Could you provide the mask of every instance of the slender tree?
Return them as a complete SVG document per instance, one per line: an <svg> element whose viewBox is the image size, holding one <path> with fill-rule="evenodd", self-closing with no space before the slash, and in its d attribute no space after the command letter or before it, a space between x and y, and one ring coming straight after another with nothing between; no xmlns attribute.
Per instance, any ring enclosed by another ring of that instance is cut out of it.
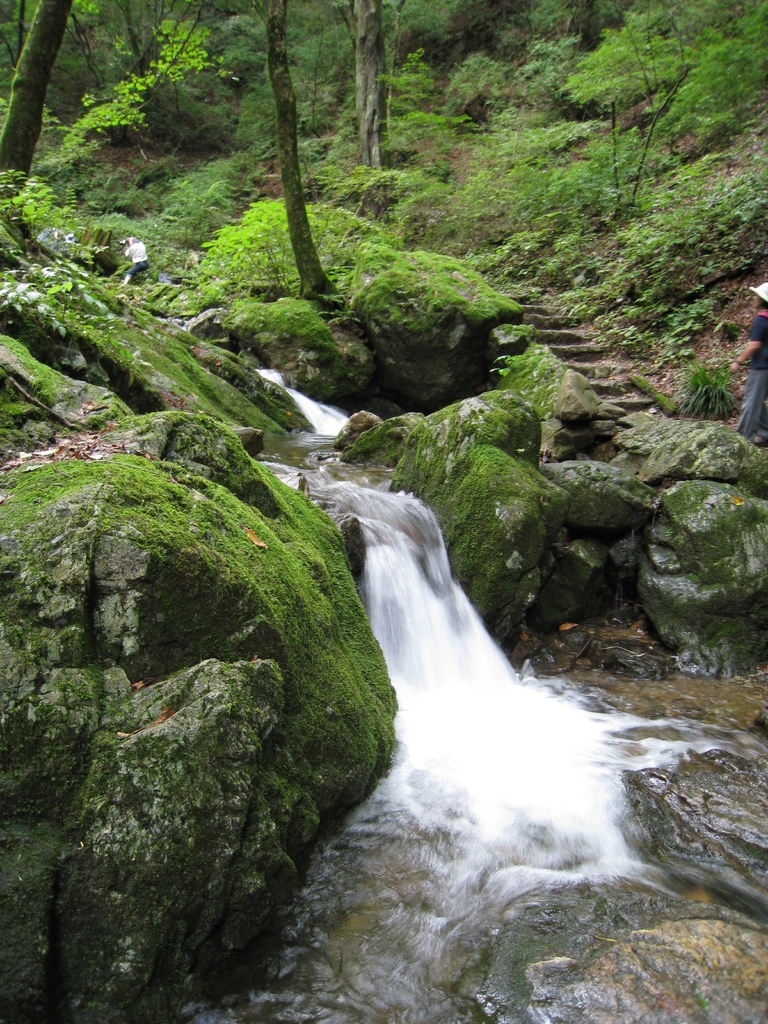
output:
<svg viewBox="0 0 768 1024"><path fill-rule="evenodd" d="M361 147L362 164L379 169L386 161L385 141L386 137L386 94L383 77L385 70L384 42L382 27L382 0L354 0L356 55L356 108Z"/></svg>
<svg viewBox="0 0 768 1024"><path fill-rule="evenodd" d="M36 145L41 131L44 105L51 73L64 35L73 0L40 0L27 37L16 67L6 121L0 139L0 170L16 170L29 174Z"/></svg>
<svg viewBox="0 0 768 1024"><path fill-rule="evenodd" d="M277 144L279 164L290 237L300 281L300 294L304 296L328 294L333 288L320 263L312 237L307 215L298 154L296 101L289 69L286 44L286 18L287 0L267 0L267 51L269 75L275 102Z"/></svg>

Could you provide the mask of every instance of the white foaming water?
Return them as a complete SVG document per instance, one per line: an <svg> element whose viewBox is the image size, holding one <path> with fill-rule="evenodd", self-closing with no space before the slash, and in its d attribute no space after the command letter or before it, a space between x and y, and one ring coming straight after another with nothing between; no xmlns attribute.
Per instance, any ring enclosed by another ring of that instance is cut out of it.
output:
<svg viewBox="0 0 768 1024"><path fill-rule="evenodd" d="M309 422L316 434L334 438L348 418L348 413L338 408L325 404L317 402L300 392L286 385L284 375L276 370L262 368L258 371L262 377L279 385L288 393Z"/></svg>
<svg viewBox="0 0 768 1024"><path fill-rule="evenodd" d="M624 804L620 771L669 762L688 749L707 749L715 744L698 727L677 722L675 741L657 735L667 723L652 723L624 715L596 713L530 678L520 678L500 652L451 575L440 532L432 514L413 498L368 490L344 482L322 485L322 497L331 509L355 513L364 526L368 548L362 595L398 694L398 750L392 770L369 799L351 815L344 829L315 855L304 887L297 895L276 952L253 968L258 980L246 1003L197 1015L197 1024L231 1021L247 1024L321 1020L337 1024L449 1024L476 1019L478 1005L461 979L487 948L493 933L526 899L577 880L628 879L643 873L621 833Z"/></svg>

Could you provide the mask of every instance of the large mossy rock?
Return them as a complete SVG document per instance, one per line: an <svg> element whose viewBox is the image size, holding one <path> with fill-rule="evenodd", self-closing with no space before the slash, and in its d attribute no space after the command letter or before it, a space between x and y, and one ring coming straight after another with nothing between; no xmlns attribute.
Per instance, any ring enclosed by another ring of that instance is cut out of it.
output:
<svg viewBox="0 0 768 1024"><path fill-rule="evenodd" d="M751 918L718 905L649 892L590 891L579 890L533 901L498 936L482 992L483 1001L495 1007L497 1019L507 1022L545 1024L718 1024L738 1024L761 1019L768 995L768 929Z"/></svg>
<svg viewBox="0 0 768 1024"><path fill-rule="evenodd" d="M500 389L514 391L530 402L541 420L555 419L555 408L563 379L567 369L564 363L545 346L537 343L530 343L522 354L511 357L508 361L508 373L503 377L498 385Z"/></svg>
<svg viewBox="0 0 768 1024"><path fill-rule="evenodd" d="M125 427L122 440L146 452L92 462L70 461L5 473L0 511L0 572L7 583L0 596L0 786L3 832L1 921L5 924L0 983L8 1024L49 1021L50 978L57 978L56 1013L74 1024L170 1022L189 993L192 968L211 964L255 935L294 877L294 861L316 834L322 819L358 800L386 768L393 743L394 694L348 569L341 535L325 514L249 458L229 430L216 443L214 421L175 413ZM215 480L229 483L247 503Z"/></svg>
<svg viewBox="0 0 768 1024"><path fill-rule="evenodd" d="M363 323L377 359L376 382L404 406L430 412L471 394L487 382L490 366L487 350L490 332L501 324L520 323L523 311L517 303L493 290L481 276L459 261L436 253L418 251L403 253L384 246L361 246L352 285L352 303L355 313Z"/></svg>
<svg viewBox="0 0 768 1024"><path fill-rule="evenodd" d="M683 421L652 419L646 416L637 426L619 433L613 441L621 451L612 463L636 473L643 482L656 486L666 479L681 480L702 479L737 484L741 489L761 498L768 498L768 451L762 450L747 441L730 428L710 421Z"/></svg>
<svg viewBox="0 0 768 1024"><path fill-rule="evenodd" d="M131 410L109 389L67 376L35 359L23 344L8 337L0 336L0 434L3 438L0 445L7 447L13 439L19 444L33 442L40 437L40 431L34 428L23 431L27 421L37 422L46 421L60 429L68 423L79 429L99 429L109 422L114 422L131 415Z"/></svg>
<svg viewBox="0 0 768 1024"><path fill-rule="evenodd" d="M138 414L173 409L211 415L231 425L241 425L263 430L267 434L282 434L283 428L232 384L201 365L192 350L199 342L173 323L160 321L139 307L124 305L107 291L103 284L91 276L79 287L57 293L55 310L41 313L38 307L28 305L7 312L6 332L22 343L38 361L71 377L110 390Z"/></svg>
<svg viewBox="0 0 768 1024"><path fill-rule="evenodd" d="M198 362L214 375L225 380L240 392L274 423L287 430L311 430L310 424L286 389L263 376L252 362L249 353L234 353L218 346L199 341L190 349Z"/></svg>
<svg viewBox="0 0 768 1024"><path fill-rule="evenodd" d="M646 528L637 589L644 608L662 640L677 653L684 664L714 674L734 674L764 662L768 654L768 503L726 484L698 480L680 482L662 493L658 513Z"/></svg>
<svg viewBox="0 0 768 1024"><path fill-rule="evenodd" d="M411 432L393 478L393 487L410 491L434 509L441 523L454 574L464 587L471 601L498 637L507 637L534 599L541 583L540 560L562 524L568 503L567 495L537 472L540 431L539 419L531 406L514 393L497 391L453 405L429 416Z"/></svg>
<svg viewBox="0 0 768 1024"><path fill-rule="evenodd" d="M598 462L576 460L542 465L541 473L566 492L570 500L565 524L578 530L614 533L637 529L645 523L654 505L655 492L626 470Z"/></svg>
<svg viewBox="0 0 768 1024"><path fill-rule="evenodd" d="M334 400L363 391L373 376L374 368L372 352L360 341L347 334L337 338L311 302L295 299L282 299L273 303L263 303L253 299L243 299L235 302L224 320L225 325L240 346L253 351L265 365L288 375L295 387L316 400L325 401Z"/></svg>
<svg viewBox="0 0 768 1024"><path fill-rule="evenodd" d="M425 418L421 413L407 413L401 416L392 417L365 431L348 447L341 453L341 462L353 464L374 465L394 468L404 453L406 441L415 427Z"/></svg>

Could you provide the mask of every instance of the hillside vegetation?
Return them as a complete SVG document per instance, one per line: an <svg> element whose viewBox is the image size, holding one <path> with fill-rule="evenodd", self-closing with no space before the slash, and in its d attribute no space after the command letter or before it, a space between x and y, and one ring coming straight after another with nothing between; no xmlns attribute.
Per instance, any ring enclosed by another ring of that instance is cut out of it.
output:
<svg viewBox="0 0 768 1024"><path fill-rule="evenodd" d="M289 3L289 53L299 108L300 153L316 242L330 277L344 294L358 243L374 235L405 248L431 249L464 258L502 290L529 301L552 296L574 321L590 323L618 349L662 367L684 364L695 356L721 362L745 315L736 295L763 273L768 209L764 160L766 60L762 38L768 3L576 2L541 0L525 6L508 0L388 0L383 6L390 161L380 170L358 165L351 4L337 0ZM275 131L260 5L99 0L76 5L48 95L49 112L33 170L37 184L22 214L33 232L53 221L77 232L94 225L110 229L114 239L140 234L151 250L153 271L179 276L189 285L179 312L196 312L234 294L272 298L297 292L275 157Z"/></svg>

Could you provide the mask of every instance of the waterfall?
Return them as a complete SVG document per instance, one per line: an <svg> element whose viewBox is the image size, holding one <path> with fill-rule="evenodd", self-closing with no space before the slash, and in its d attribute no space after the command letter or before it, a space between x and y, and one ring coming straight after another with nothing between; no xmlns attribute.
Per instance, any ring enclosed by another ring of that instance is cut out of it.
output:
<svg viewBox="0 0 768 1024"><path fill-rule="evenodd" d="M316 434L334 438L348 418L348 413L336 407L317 402L286 384L284 375L276 370L262 368L258 371L262 377L282 387L291 397L297 406L311 425Z"/></svg>
<svg viewBox="0 0 768 1024"><path fill-rule="evenodd" d="M331 470L322 466L312 472L311 488L331 511L351 512L360 519L366 536L367 558L361 593L398 694L397 751L392 769L370 798L350 815L343 829L314 854L306 882L286 916L278 949L252 966L247 999L223 1009L198 1012L196 1024L272 1024L321 1020L341 1024L413 1024L422 1020L450 1024L477 1019L479 1005L461 979L484 955L495 932L528 899L574 881L638 879L644 872L621 833L625 807L620 772L676 760L688 749L707 749L715 744L696 724L655 722L590 710L575 696L514 672L452 577L435 516L414 498L337 481Z"/></svg>

